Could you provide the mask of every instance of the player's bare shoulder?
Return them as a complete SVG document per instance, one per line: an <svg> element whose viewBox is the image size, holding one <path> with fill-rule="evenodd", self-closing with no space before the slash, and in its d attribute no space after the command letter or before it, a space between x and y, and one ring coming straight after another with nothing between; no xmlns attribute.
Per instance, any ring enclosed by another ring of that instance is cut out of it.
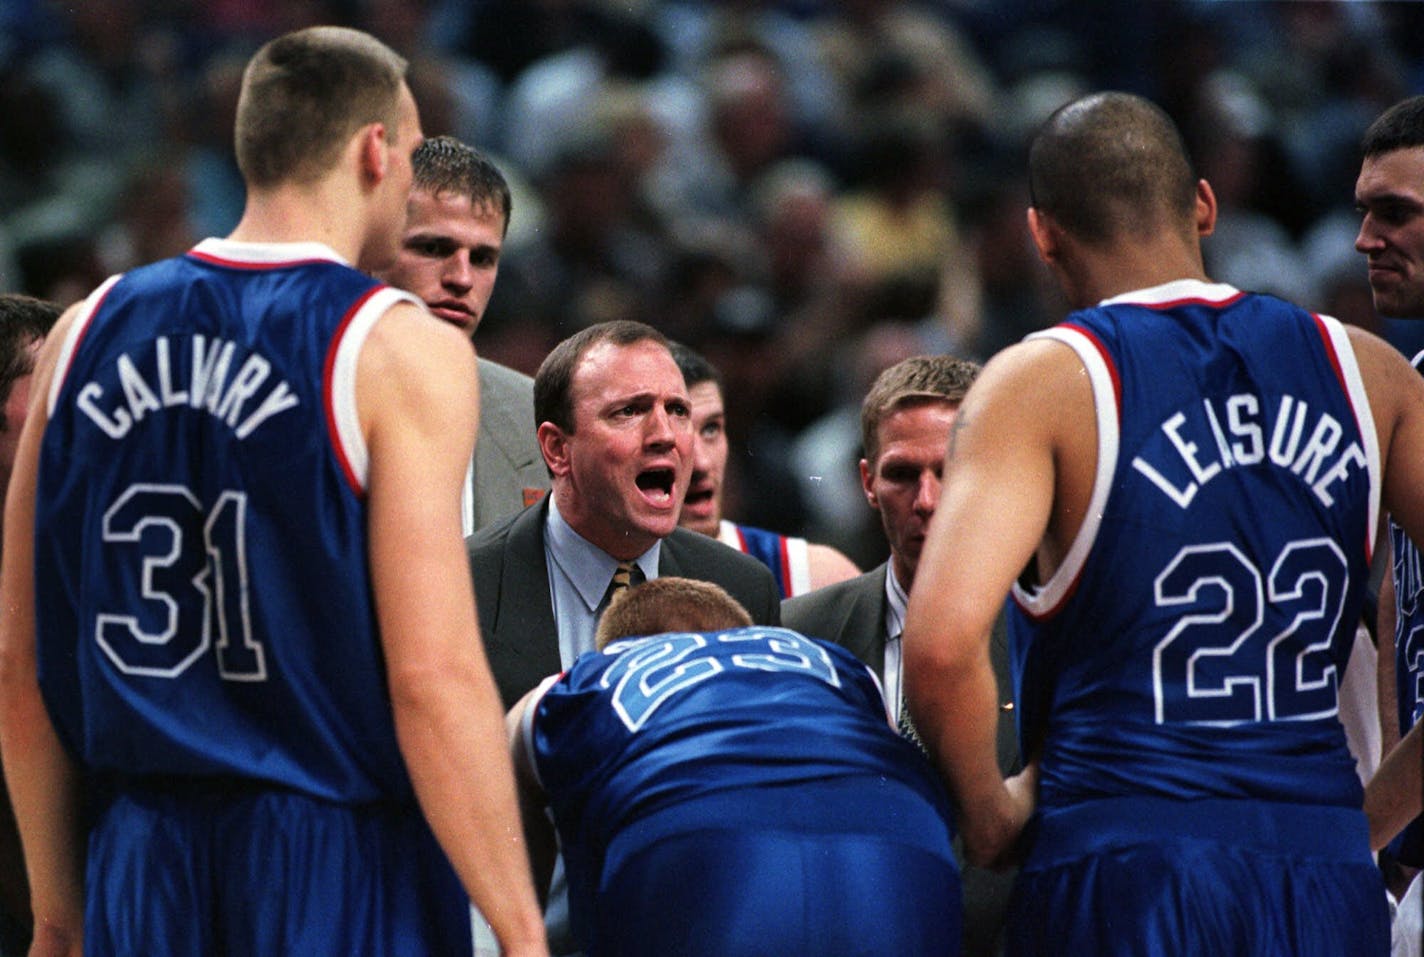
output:
<svg viewBox="0 0 1424 957"><path fill-rule="evenodd" d="M433 317L423 305L407 300L394 303L373 325L362 349L357 372L358 404L363 424L369 429L375 419L392 414L416 414L423 418L434 416L446 421L444 426L462 431L478 427L478 382L476 358L468 338L456 328Z"/></svg>
<svg viewBox="0 0 1424 957"><path fill-rule="evenodd" d="M1424 380L1400 352L1387 342L1369 331L1353 326L1345 326L1346 330L1376 423L1382 452L1388 452L1389 440L1402 420L1417 418L1424 419Z"/></svg>

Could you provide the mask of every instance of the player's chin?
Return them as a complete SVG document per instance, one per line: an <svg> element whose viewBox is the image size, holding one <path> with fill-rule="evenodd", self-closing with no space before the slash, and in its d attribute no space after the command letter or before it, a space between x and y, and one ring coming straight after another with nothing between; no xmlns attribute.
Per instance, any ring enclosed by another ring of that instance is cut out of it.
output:
<svg viewBox="0 0 1424 957"><path fill-rule="evenodd" d="M705 516L689 515L685 509L679 519L679 525L690 530L709 537L716 537L719 531L718 522Z"/></svg>

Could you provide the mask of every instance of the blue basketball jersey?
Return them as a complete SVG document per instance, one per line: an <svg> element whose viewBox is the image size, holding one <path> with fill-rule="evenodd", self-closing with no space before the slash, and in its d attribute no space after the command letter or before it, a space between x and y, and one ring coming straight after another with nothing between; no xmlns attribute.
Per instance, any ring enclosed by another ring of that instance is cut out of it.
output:
<svg viewBox="0 0 1424 957"><path fill-rule="evenodd" d="M1424 565L1418 548L1400 526L1390 521L1389 531L1393 553L1393 572L1396 618L1393 639L1398 720L1400 735L1406 734L1424 715ZM1424 866L1424 820L1416 819L1390 843L1389 850L1397 859L1412 866ZM1415 369L1424 369L1424 351L1412 359Z"/></svg>
<svg viewBox="0 0 1424 957"><path fill-rule="evenodd" d="M227 776L268 783L332 802L408 801L412 797L393 728L368 574L365 492L366 451L354 408L355 365L365 335L391 304L407 297L342 264L320 244L259 245L207 240L189 253L112 279L91 296L61 351L40 459L35 568L39 608L38 661L43 695L64 743L92 770L130 775Z"/></svg>
<svg viewBox="0 0 1424 957"><path fill-rule="evenodd" d="M807 593L811 590L808 550L806 539L789 537L767 530L723 520L720 525L718 539L757 559L771 571L781 597L786 598Z"/></svg>
<svg viewBox="0 0 1424 957"><path fill-rule="evenodd" d="M1075 349L1093 386L1098 439L1097 478L1081 529L1056 573L1037 587L1017 586L1009 614L1024 747L1043 740L1039 808L1049 809L1099 797L1240 798L1360 808L1361 789L1337 714L1337 689L1362 609L1380 493L1379 459L1371 415L1351 346L1342 325L1274 298L1194 281L1179 281L1080 311L1044 334Z"/></svg>
<svg viewBox="0 0 1424 957"><path fill-rule="evenodd" d="M533 766L549 798L566 861L574 926L586 926L589 893L616 868L603 857L614 839L645 826L643 847L674 835L712 828L877 835L920 846L951 860L947 803L938 780L922 755L889 726L878 680L845 649L778 628L751 627L717 633L664 635L618 642L582 657L525 712L525 737ZM798 798L807 794L827 796L807 802Z"/></svg>

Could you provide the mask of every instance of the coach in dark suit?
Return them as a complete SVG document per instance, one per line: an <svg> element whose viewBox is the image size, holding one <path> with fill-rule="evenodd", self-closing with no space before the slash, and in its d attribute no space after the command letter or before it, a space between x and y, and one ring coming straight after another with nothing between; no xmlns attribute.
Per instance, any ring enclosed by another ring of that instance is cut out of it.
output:
<svg viewBox="0 0 1424 957"><path fill-rule="evenodd" d="M593 633L621 562L634 582L671 574L717 583L743 604L758 623L779 623L779 595L770 572L756 560L703 536L676 527L691 471L691 417L686 387L663 336L649 326L630 322L610 322L591 327L556 345L535 375L534 402L540 451L552 477L552 495L508 520L474 534L467 543L486 651L506 708L545 677L566 668L577 654L592 649Z"/></svg>
<svg viewBox="0 0 1424 957"><path fill-rule="evenodd" d="M957 407L978 371L977 365L944 355L910 358L882 372L862 404L862 440L866 457L859 462L863 488L869 505L878 512L890 546L891 559L863 575L784 601L781 614L788 628L844 646L881 676L891 712L906 728L908 716L903 709L900 640L908 594L912 586L926 532L938 502L944 459ZM997 954L1012 877L962 864L964 956ZM1002 616L992 632L991 653L1003 699L998 730L998 759L1006 773L1018 767L1018 751L1009 677L1007 640Z"/></svg>
<svg viewBox="0 0 1424 957"><path fill-rule="evenodd" d="M471 538L468 544L472 571L475 578L481 628L490 662L507 709L543 678L562 671L556 627L550 603L543 528L548 519L549 503L545 500L514 517ZM678 528L661 542L657 576L677 576L715 582L750 610L758 623L770 624L778 621L777 599L773 580L760 563L709 538Z"/></svg>

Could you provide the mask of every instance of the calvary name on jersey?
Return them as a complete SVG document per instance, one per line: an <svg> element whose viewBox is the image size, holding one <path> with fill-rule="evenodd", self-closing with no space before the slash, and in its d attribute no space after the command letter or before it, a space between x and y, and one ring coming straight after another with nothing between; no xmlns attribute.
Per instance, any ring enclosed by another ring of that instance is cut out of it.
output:
<svg viewBox="0 0 1424 957"><path fill-rule="evenodd" d="M202 409L226 423L238 439L244 439L270 417L300 404L285 378L269 384L272 362L259 353L250 351L236 364L237 343L196 334L183 340L160 336L144 346L152 352L137 363L128 353L120 353L109 370L116 381L107 387L95 378L79 388L76 406L109 437L118 441L149 414L176 407ZM114 392L123 396L115 402Z"/></svg>

